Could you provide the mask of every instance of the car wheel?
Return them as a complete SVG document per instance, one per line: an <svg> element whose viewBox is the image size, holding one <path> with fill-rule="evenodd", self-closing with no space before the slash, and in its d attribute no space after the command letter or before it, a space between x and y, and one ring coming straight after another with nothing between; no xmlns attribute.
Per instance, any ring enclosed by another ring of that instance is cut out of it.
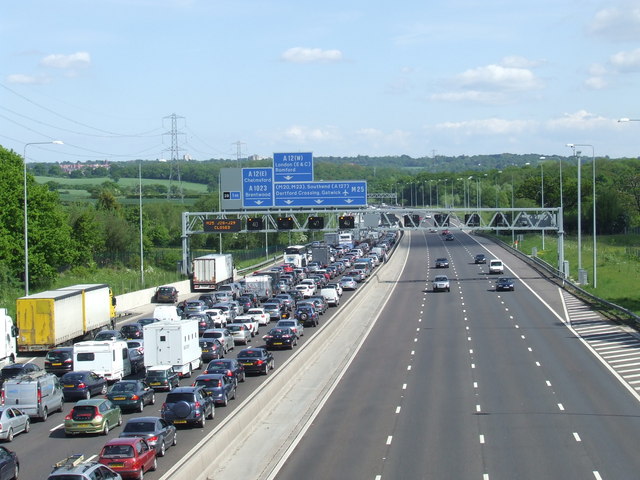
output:
<svg viewBox="0 0 640 480"><path fill-rule="evenodd" d="M85 393L84 398L87 399L87 400L91 398L91 393L89 389L87 389L87 391Z"/></svg>
<svg viewBox="0 0 640 480"><path fill-rule="evenodd" d="M138 412L142 413L144 410L144 400L143 402L142 398L138 404L137 408Z"/></svg>
<svg viewBox="0 0 640 480"><path fill-rule="evenodd" d="M41 418L43 422L47 420L48 416L48 410L46 407L43 409L43 413L41 417Z"/></svg>
<svg viewBox="0 0 640 480"><path fill-rule="evenodd" d="M13 430L14 429L10 428L7 435L6 440L8 442L9 442L13 441L14 437Z"/></svg>
<svg viewBox="0 0 640 480"><path fill-rule="evenodd" d="M212 405L208 418L212 420L214 419L215 415L215 407Z"/></svg>
<svg viewBox="0 0 640 480"><path fill-rule="evenodd" d="M173 383L171 382L169 382L167 391L169 392L172 391L173 387Z"/></svg>
<svg viewBox="0 0 640 480"><path fill-rule="evenodd" d="M143 480L144 478L144 469L145 468L141 467L137 477L138 479L139 480Z"/></svg>
<svg viewBox="0 0 640 480"><path fill-rule="evenodd" d="M205 427L206 421L204 411L203 414L202 413L201 418L199 424L200 427L203 428Z"/></svg>
<svg viewBox="0 0 640 480"><path fill-rule="evenodd" d="M108 422L106 419L105 422L102 434L106 436L109 432L109 427Z"/></svg>
<svg viewBox="0 0 640 480"><path fill-rule="evenodd" d="M102 387L101 391L100 392L101 395L106 395L107 391L107 384L105 383Z"/></svg>
<svg viewBox="0 0 640 480"><path fill-rule="evenodd" d="M166 448L164 440L163 440L160 445L160 448L157 455L161 457L163 457L164 456L166 452Z"/></svg>
<svg viewBox="0 0 640 480"><path fill-rule="evenodd" d="M58 410L61 414L63 411L65 401L65 399L66 398L62 397Z"/></svg>
<svg viewBox="0 0 640 480"><path fill-rule="evenodd" d="M31 419L27 418L24 429L24 432L27 433L30 431L30 420Z"/></svg>
<svg viewBox="0 0 640 480"><path fill-rule="evenodd" d="M123 422L122 414L120 413L119 412L118 417L117 426L121 426Z"/></svg>
<svg viewBox="0 0 640 480"><path fill-rule="evenodd" d="M234 387L233 394L232 400L233 399L235 400L237 396L237 391Z"/></svg>
<svg viewBox="0 0 640 480"><path fill-rule="evenodd" d="M156 471L157 469L157 458L154 457L152 465L150 469L152 471Z"/></svg>
<svg viewBox="0 0 640 480"><path fill-rule="evenodd" d="M172 446L178 445L177 444L178 441L177 436L177 432L175 432L174 435L172 442Z"/></svg>
<svg viewBox="0 0 640 480"><path fill-rule="evenodd" d="M222 405L226 407L227 405L228 407L228 397L225 393L225 395L223 399Z"/></svg>
<svg viewBox="0 0 640 480"><path fill-rule="evenodd" d="M151 397L150 404L151 405L155 405L156 400L155 396L155 392L154 392Z"/></svg>
<svg viewBox="0 0 640 480"><path fill-rule="evenodd" d="M264 375L268 375L269 371L269 366L270 365L266 364L263 372Z"/></svg>

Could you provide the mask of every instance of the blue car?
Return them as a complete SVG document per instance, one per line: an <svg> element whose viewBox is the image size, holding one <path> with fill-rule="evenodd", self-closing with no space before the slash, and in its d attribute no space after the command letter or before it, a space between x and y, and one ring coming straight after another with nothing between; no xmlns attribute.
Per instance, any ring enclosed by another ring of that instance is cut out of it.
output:
<svg viewBox="0 0 640 480"><path fill-rule="evenodd" d="M194 386L199 386L203 387L205 391L209 392L215 403L217 405L227 406L229 399L236 399L236 382L229 376L222 374L203 374L198 376L195 380Z"/></svg>

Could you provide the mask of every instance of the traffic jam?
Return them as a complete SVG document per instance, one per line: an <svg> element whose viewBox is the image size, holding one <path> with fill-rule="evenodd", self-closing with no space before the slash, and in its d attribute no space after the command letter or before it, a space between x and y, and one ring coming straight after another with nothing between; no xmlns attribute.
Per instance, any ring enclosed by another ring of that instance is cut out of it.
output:
<svg viewBox="0 0 640 480"><path fill-rule="evenodd" d="M75 443L39 474L37 478L143 478L147 472L162 471L164 456L184 437L191 440L186 430L210 428L234 408L234 400L245 397L296 349L312 338L315 329L340 306L341 300L355 293L377 267L386 261L397 239L397 233L388 233L353 245L330 245L322 242L285 248L283 263L194 294L187 300L179 301L177 290L171 286L158 287L151 306L154 314L131 317L118 330L113 323L106 325L91 339L48 349L42 368L34 361L7 364L0 372L2 403L0 410L0 439L11 443L15 436L29 433L32 421L46 422L50 414L57 425L49 430L53 438L106 438L99 451L76 451L96 443ZM18 478L21 453L1 446L5 454L2 469L12 473L6 478ZM103 296L109 304L113 304L102 286L83 285L82 298ZM59 298L73 298L73 286ZM69 332L55 331L56 341ZM32 344L42 345L44 340L33 338ZM18 304L18 317L22 309L34 308ZM95 300L92 307L98 311L101 302Z"/></svg>

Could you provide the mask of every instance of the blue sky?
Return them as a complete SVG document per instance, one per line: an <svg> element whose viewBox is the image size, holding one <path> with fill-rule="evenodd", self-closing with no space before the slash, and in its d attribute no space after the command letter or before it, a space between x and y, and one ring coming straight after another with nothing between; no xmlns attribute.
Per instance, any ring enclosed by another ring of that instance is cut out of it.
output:
<svg viewBox="0 0 640 480"><path fill-rule="evenodd" d="M336 1L100 0L25 0L3 3L0 24L0 144L22 154L25 143L62 139L64 146L29 147L29 161L121 160L171 158L170 115L177 114L179 153L194 159L235 158L239 141L242 155L270 156L275 152L311 151L317 156L384 155L465 155L503 153L571 155L567 143L594 145L595 155L637 156L640 149L640 122L618 123L620 117L640 118L640 1L545 0L425 1Z"/></svg>

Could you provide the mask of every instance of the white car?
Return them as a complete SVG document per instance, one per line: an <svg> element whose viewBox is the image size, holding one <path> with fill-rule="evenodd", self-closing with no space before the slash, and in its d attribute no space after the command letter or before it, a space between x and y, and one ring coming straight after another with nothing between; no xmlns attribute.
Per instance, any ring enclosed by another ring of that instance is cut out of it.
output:
<svg viewBox="0 0 640 480"><path fill-rule="evenodd" d="M437 275L434 279L432 283L433 289L434 292L439 291L445 291L449 292L450 290L450 283L448 277L445 275Z"/></svg>
<svg viewBox="0 0 640 480"><path fill-rule="evenodd" d="M250 308L245 314L252 316L257 320L259 325L268 325L270 322L270 318L269 314L267 314L263 308L255 307L257 308Z"/></svg>
<svg viewBox="0 0 640 480"><path fill-rule="evenodd" d="M234 319L234 323L242 323L246 325L250 330L251 336L255 336L258 332L259 326L258 320L251 315L239 315Z"/></svg>
<svg viewBox="0 0 640 480"><path fill-rule="evenodd" d="M333 288L337 290L339 296L342 296L343 294L343 289L340 283L329 283L323 288Z"/></svg>
<svg viewBox="0 0 640 480"><path fill-rule="evenodd" d="M311 284L312 283L299 283L295 288L302 294L304 298L307 298L315 294L316 290L316 286L315 283Z"/></svg>
<svg viewBox="0 0 640 480"><path fill-rule="evenodd" d="M212 309L208 309L203 312L208 315L213 321L216 328L223 328L227 326L228 320L228 313L221 309L214 308Z"/></svg>

